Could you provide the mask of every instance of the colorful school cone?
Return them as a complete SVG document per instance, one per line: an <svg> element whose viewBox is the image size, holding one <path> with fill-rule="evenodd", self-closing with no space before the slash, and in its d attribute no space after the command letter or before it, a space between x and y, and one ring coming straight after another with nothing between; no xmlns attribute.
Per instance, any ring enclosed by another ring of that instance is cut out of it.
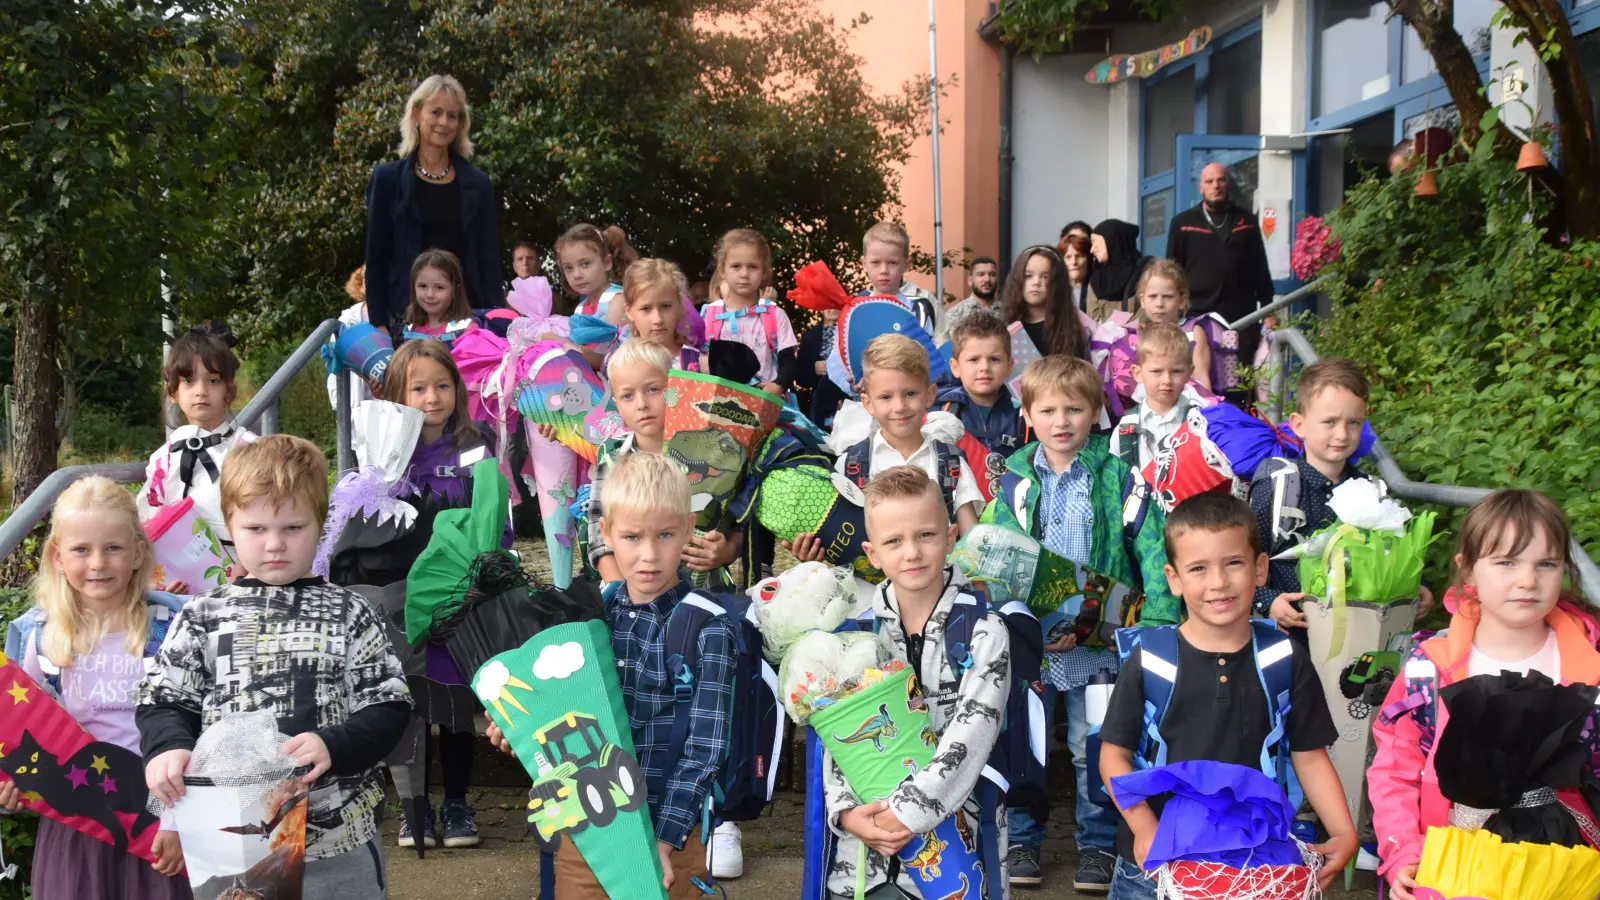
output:
<svg viewBox="0 0 1600 900"><path fill-rule="evenodd" d="M605 621L593 620L549 627L519 648L496 656L479 669L472 679L475 692L535 782L530 790L529 819L541 851L551 852L563 835L572 841L609 897L666 900L654 830L646 804L647 787L637 760L618 678L609 629Z"/></svg>
<svg viewBox="0 0 1600 900"><path fill-rule="evenodd" d="M577 455L560 443L543 438L533 425L525 420L525 431L529 442L531 462L548 554L552 569L552 583L563 590L571 585L576 529L569 507L576 495Z"/></svg>

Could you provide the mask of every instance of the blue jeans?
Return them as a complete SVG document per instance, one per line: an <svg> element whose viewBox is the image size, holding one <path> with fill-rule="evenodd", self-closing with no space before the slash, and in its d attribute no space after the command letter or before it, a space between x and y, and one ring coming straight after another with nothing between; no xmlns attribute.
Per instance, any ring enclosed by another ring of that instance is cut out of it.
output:
<svg viewBox="0 0 1600 900"><path fill-rule="evenodd" d="M1108 895L1108 900L1155 900L1156 892L1156 885L1154 881L1145 878L1143 872L1131 862L1119 857L1114 870L1112 883Z"/></svg>
<svg viewBox="0 0 1600 900"><path fill-rule="evenodd" d="M1088 732L1084 686L1066 690L1068 746L1072 756L1076 779L1075 811L1077 828L1076 841L1079 851L1092 850L1115 855L1118 816L1114 811L1093 802L1089 796L1089 777L1099 779L1099 772L1089 773L1087 769L1086 747ZM1042 846L1044 838L1044 827L1026 809L1007 809L1007 819L1010 845ZM1046 686L1045 701L1047 713L1047 744L1054 729L1054 722L1056 689Z"/></svg>

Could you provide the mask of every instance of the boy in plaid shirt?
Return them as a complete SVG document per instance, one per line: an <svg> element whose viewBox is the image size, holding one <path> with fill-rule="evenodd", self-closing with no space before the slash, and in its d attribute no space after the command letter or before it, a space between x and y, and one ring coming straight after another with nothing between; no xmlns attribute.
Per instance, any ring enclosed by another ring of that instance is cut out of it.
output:
<svg viewBox="0 0 1600 900"><path fill-rule="evenodd" d="M614 460L600 497L604 536L622 576L623 586L606 600L606 616L613 632L613 649L638 761L647 783L648 808L655 827L665 884L671 900L698 900L707 874L705 836L698 831L710 788L729 751L735 638L734 626L724 614L714 617L698 636L699 668L693 674L689 732L684 747L673 747L670 742L676 699L666 644L668 617L679 604L704 602L678 571L683 552L694 533L687 477L668 458L652 453L636 453ZM564 840L556 858L557 897L602 899L607 896L573 842ZM489 738L504 750L510 750L498 728L489 726ZM674 756L677 762L666 772L666 761Z"/></svg>

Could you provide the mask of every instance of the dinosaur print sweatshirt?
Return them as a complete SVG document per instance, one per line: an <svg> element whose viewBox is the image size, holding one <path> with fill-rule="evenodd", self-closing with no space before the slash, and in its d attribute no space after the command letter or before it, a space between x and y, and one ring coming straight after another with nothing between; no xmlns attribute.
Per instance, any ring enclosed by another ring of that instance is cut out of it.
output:
<svg viewBox="0 0 1600 900"><path fill-rule="evenodd" d="M946 586L924 628L920 660L911 660L893 585L888 582L879 585L872 604L879 634L893 647L896 657L914 663L925 695L932 724L939 737L936 754L929 765L901 783L887 801L893 813L914 835L928 832L953 813L962 814L985 830L1004 827L1004 809L999 810L996 822L980 822L973 791L998 736L1009 685L1010 667L1008 634L1004 623L993 611L975 624L970 649L973 664L958 681L946 654L943 627L958 596L969 591L964 577L947 567ZM824 788L830 826L841 839L828 880L829 891L853 895L858 841L839 826L841 813L863 803L851 790L830 756L824 769ZM868 851L867 888L887 881L889 866L887 857ZM1002 832L999 846L1006 846Z"/></svg>

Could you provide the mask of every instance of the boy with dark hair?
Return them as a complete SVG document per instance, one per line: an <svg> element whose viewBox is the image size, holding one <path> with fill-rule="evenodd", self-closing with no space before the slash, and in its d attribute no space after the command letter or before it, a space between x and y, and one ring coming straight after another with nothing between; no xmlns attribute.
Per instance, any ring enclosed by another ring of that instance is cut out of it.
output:
<svg viewBox="0 0 1600 900"><path fill-rule="evenodd" d="M281 749L311 769L301 781L309 788L304 876L305 896L359 900L386 896L378 823L384 788L377 766L395 747L407 727L412 705L402 670L380 622L365 597L310 575L328 503L328 463L318 447L301 438L277 434L234 450L221 472L221 508L235 534L236 551L249 576L191 600L172 621L166 640L138 689L136 712L149 790L169 806L184 795L183 776L200 733L230 713L270 710L278 719L278 730L291 736Z"/></svg>
<svg viewBox="0 0 1600 900"><path fill-rule="evenodd" d="M1359 445L1367 416L1368 382L1353 360L1327 357L1305 368L1296 384L1296 408L1288 423L1304 444L1302 459L1271 458L1259 464L1248 493L1267 556L1274 558L1337 520L1328 505L1335 487L1349 478L1367 478L1351 461ZM1299 641L1306 640L1306 618L1297 606L1303 599L1296 560L1273 560L1266 583L1255 590L1253 608L1256 616L1270 617Z"/></svg>
<svg viewBox="0 0 1600 900"><path fill-rule="evenodd" d="M1102 745L1099 775L1115 802L1114 778L1157 763L1209 760L1258 768L1287 786L1290 766L1330 838L1313 849L1328 856L1318 878L1325 889L1357 849L1357 837L1338 776L1325 749L1339 737L1307 650L1268 624L1250 621L1252 589L1266 581L1267 562L1250 508L1230 495L1211 491L1185 500L1166 518L1166 580L1182 595L1189 616L1183 625L1139 628L1139 641L1122 666L1100 733ZM1162 803L1151 800L1121 809L1116 870L1110 900L1154 900L1156 884L1141 871L1158 823Z"/></svg>
<svg viewBox="0 0 1600 900"><path fill-rule="evenodd" d="M1037 439L1010 456L998 492L985 511L982 521L1011 527L1032 535L1051 550L1134 591L1143 590L1146 599L1140 613L1140 624L1176 623L1178 607L1163 577L1166 560L1160 539L1163 517L1140 474L1110 452L1107 437L1091 434L1105 396L1099 376L1089 362L1069 356L1050 356L1030 364L1021 382L1023 415ZM1046 646L1045 710L1053 710L1055 692L1066 694L1069 742L1077 775L1076 809L1080 860L1073 886L1079 891L1104 892L1110 888L1114 860L1115 815L1089 797L1086 747L1089 728L1086 685L1102 672L1116 672L1117 654L1104 647L1079 647L1072 630ZM1027 809L1012 809L1010 815L1012 882L1020 884L1042 884L1039 855L1044 830Z"/></svg>
<svg viewBox="0 0 1600 900"><path fill-rule="evenodd" d="M954 329L951 342L953 350L952 368L960 383L938 390L935 409L951 413L959 419L967 435L981 447L967 447L969 464L977 478L989 482L984 494L993 497L1006 458L1023 444L1026 434L1025 423L1007 385L1013 369L1009 331L999 318L987 312L979 312L961 319Z"/></svg>

